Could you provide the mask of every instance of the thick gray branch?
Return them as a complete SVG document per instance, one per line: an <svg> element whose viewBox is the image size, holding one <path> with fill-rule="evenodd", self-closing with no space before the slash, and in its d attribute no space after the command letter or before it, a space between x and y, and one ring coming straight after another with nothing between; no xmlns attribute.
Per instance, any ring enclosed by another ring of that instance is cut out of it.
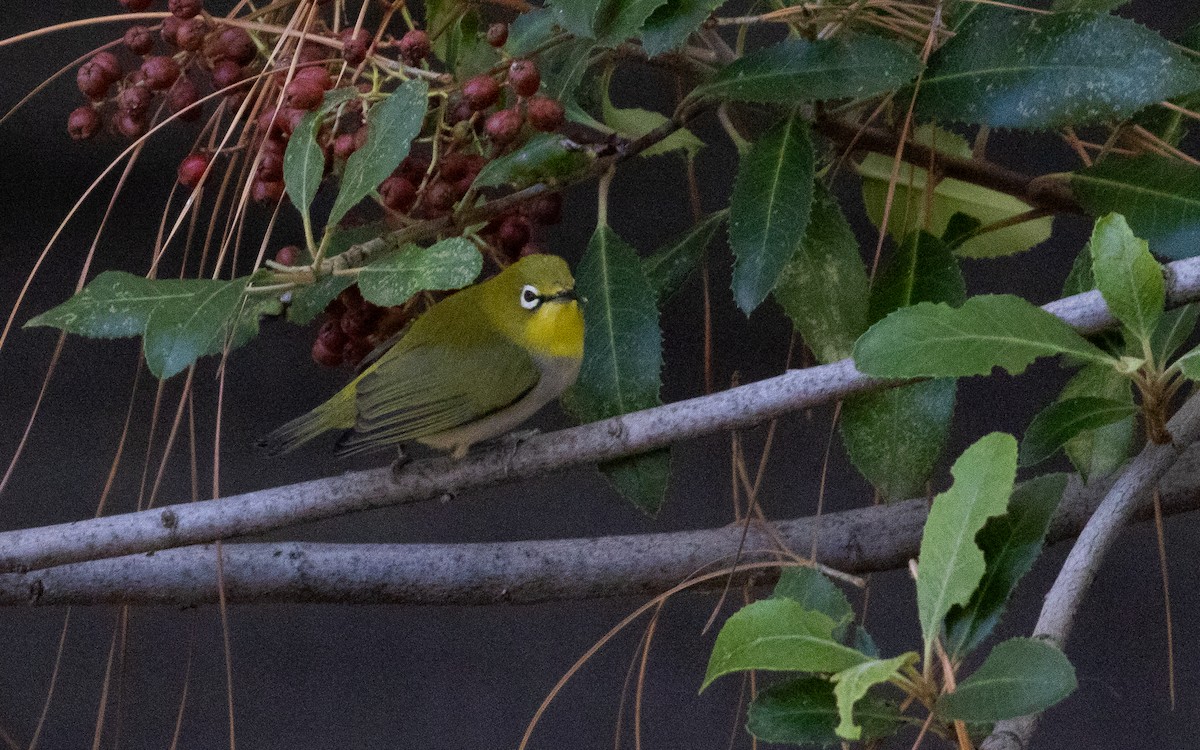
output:
<svg viewBox="0 0 1200 750"><path fill-rule="evenodd" d="M573 466L597 463L662 447L710 433L753 426L774 417L897 383L874 380L858 372L850 360L799 370L706 396L690 399L528 439L517 446L482 451L455 462L443 457L412 462L396 476L388 468L347 473L341 476L253 492L216 501L178 504L157 509L37 528L0 533L0 572L26 571L65 564L171 548L260 533L279 528L383 506L417 502L469 490L524 479ZM1044 307L1082 332L1094 332L1114 323L1099 293L1094 291L1050 303ZM1168 265L1169 301L1175 306L1200 299L1200 259L1189 259Z"/></svg>
<svg viewBox="0 0 1200 750"><path fill-rule="evenodd" d="M490 605L662 593L708 564L728 565L737 553L742 529L730 526L707 530L597 538L481 544L225 544L225 589L230 602L302 602L445 605ZM0 605L158 604L188 606L216 601L215 549L206 545L62 566L29 573L0 575ZM775 524L780 538L793 548L808 553L814 532L819 536L818 557L825 564L854 574L899 568L916 556L928 506L923 499L830 514L819 520L799 519ZM1200 510L1200 446L1191 448L1163 483L1162 501L1164 514ZM1083 486L1073 478L1049 535L1052 542L1078 534L1105 494L1106 486ZM771 539L754 528L748 536L742 562L773 559ZM1148 519L1152 507L1142 502L1135 514ZM725 585L722 577L708 583L709 587Z"/></svg>
<svg viewBox="0 0 1200 750"><path fill-rule="evenodd" d="M1185 452L1178 446L1189 446L1200 437L1200 397L1191 397L1167 424L1175 444L1161 445L1150 444L1125 467L1081 532L1045 600L1034 634L1062 648L1070 632L1077 612L1108 551L1137 509L1146 505L1151 492L1171 469L1177 466L1193 476L1197 468L1192 461L1182 460L1183 456L1194 454L1191 450ZM998 723L982 746L982 750L1024 750L1036 726L1037 714Z"/></svg>

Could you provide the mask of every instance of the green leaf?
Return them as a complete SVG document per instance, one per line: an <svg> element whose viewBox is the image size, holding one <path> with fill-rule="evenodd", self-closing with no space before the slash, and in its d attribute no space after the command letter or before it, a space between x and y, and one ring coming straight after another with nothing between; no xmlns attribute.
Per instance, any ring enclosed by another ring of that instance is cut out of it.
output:
<svg viewBox="0 0 1200 750"><path fill-rule="evenodd" d="M980 7L932 57L918 93L917 113L921 118L1016 128L1045 128L1103 122L1127 116L1148 105L1200 88L1200 71L1158 34L1124 18L1097 14L1043 15L994 7Z"/></svg>
<svg viewBox="0 0 1200 750"><path fill-rule="evenodd" d="M1200 169L1176 160L1152 156L1143 156L1130 159L1110 157L1071 176L1071 186L1081 205L1092 215L1099 216L1111 212L1118 212L1125 216L1133 232L1146 240L1154 253L1174 259L1191 257L1200 252Z"/></svg>
<svg viewBox="0 0 1200 750"><path fill-rule="evenodd" d="M1051 457L1071 439L1082 432L1112 424L1135 414L1137 410L1133 404L1111 399L1091 396L1082 396L1054 402L1037 414L1026 431L1020 446L1020 466L1033 466Z"/></svg>
<svg viewBox="0 0 1200 750"><path fill-rule="evenodd" d="M653 12L643 25L641 35L642 45L648 55L652 57L671 51L683 45L691 34L696 31L714 10L722 5L725 0L668 0Z"/></svg>
<svg viewBox="0 0 1200 750"><path fill-rule="evenodd" d="M834 634L849 625L853 618L853 611L849 602L844 593L823 574L816 570L805 566L784 567L772 594L772 598L785 598L798 602L806 609L820 612L829 617L834 624Z"/></svg>
<svg viewBox="0 0 1200 750"><path fill-rule="evenodd" d="M413 139L420 133L426 112L428 85L420 79L413 79L404 83L383 100L372 106L367 115L368 134L365 143L348 158L342 177L342 182L327 223L331 227L336 225L348 211L386 179L408 154Z"/></svg>
<svg viewBox="0 0 1200 750"><path fill-rule="evenodd" d="M591 78L592 73L589 68L596 46L591 39L573 39L556 45L540 55L539 64L541 70L542 84L541 90L544 95L556 99L563 105L567 119L608 133L610 128L596 120L578 102L579 94L589 88L582 85L585 77Z"/></svg>
<svg viewBox="0 0 1200 750"><path fill-rule="evenodd" d="M1059 13L1082 12L1095 12L1104 13L1109 12L1127 4L1130 0L1054 0L1051 7L1054 12Z"/></svg>
<svg viewBox="0 0 1200 750"><path fill-rule="evenodd" d="M921 60L906 48L893 41L870 35L858 35L854 37L815 41L791 39L748 53L725 67L707 83L696 88L690 96L728 100L792 105L820 100L867 97L897 88L915 78L922 68Z"/></svg>
<svg viewBox="0 0 1200 750"><path fill-rule="evenodd" d="M882 268L872 285L869 307L869 320L873 324L895 310L924 302L943 302L955 307L960 306L966 298L966 287L958 261L941 239L919 230L905 238L890 261Z"/></svg>
<svg viewBox="0 0 1200 750"><path fill-rule="evenodd" d="M809 676L771 686L759 694L749 707L746 728L753 735L764 742L784 744L825 746L837 743L840 739L834 730L840 719L833 684L821 677ZM868 694L854 705L853 718L861 727L863 741L891 736L902 723L896 705Z"/></svg>
<svg viewBox="0 0 1200 750"><path fill-rule="evenodd" d="M957 685L955 692L941 695L936 705L937 714L946 719L975 723L999 721L1043 711L1068 696L1077 686L1074 669L1061 651L1045 641L1026 638L1013 638L998 644L974 673Z"/></svg>
<svg viewBox="0 0 1200 750"><path fill-rule="evenodd" d="M800 603L785 598L756 601L742 608L726 621L716 639L701 691L722 675L747 670L792 671L835 673L869 660L865 655L836 641L832 636L834 622L822 613L806 609Z"/></svg>
<svg viewBox="0 0 1200 750"><path fill-rule="evenodd" d="M965 214L984 226L996 224L1031 211L1034 207L1017 198L1001 192L953 178L941 178L936 181L932 197L927 195L929 172L924 168L904 162L900 165L888 219L888 232L898 240L908 237L912 232L922 229L936 235L945 235L955 214ZM1005 256L1025 251L1045 241L1050 236L1053 217L1046 216L968 238L955 250L960 256L981 258ZM862 177L862 194L868 217L878 228L882 224L894 162L890 156L870 153L856 169ZM963 136L926 124L914 130L912 140L949 156L971 159L971 149Z"/></svg>
<svg viewBox="0 0 1200 750"><path fill-rule="evenodd" d="M178 282L174 280L155 280L119 271L104 271L68 300L28 321L23 327L55 327L67 332L92 338L111 338L137 336L142 333L154 308L166 298L177 293Z"/></svg>
<svg viewBox="0 0 1200 750"><path fill-rule="evenodd" d="M233 334L234 326L238 323L243 303L243 296L249 277L227 281L203 280L185 280L176 282L181 293L165 299L150 313L144 333L143 345L147 367L157 378L166 379L186 369L200 357L220 352Z"/></svg>
<svg viewBox="0 0 1200 750"><path fill-rule="evenodd" d="M792 116L765 133L741 158L730 202L729 240L735 256L732 284L735 300L747 316L760 304L775 285L784 267L794 254L809 222L814 180L814 153L807 123L800 116Z"/></svg>
<svg viewBox="0 0 1200 750"><path fill-rule="evenodd" d="M576 271L576 290L588 302L584 307L585 334L584 357L578 382L564 395L564 404L579 421L590 422L661 404L662 341L655 293L644 273L637 252L625 243L605 224L597 228ZM653 514L660 508L665 494L667 478L667 451L659 451L601 467L624 496L645 512Z"/></svg>
<svg viewBox="0 0 1200 750"><path fill-rule="evenodd" d="M717 229L727 216L727 212L719 211L703 219L684 235L642 261L643 270L650 284L656 291L660 307L676 294L690 275L700 264Z"/></svg>
<svg viewBox="0 0 1200 750"><path fill-rule="evenodd" d="M952 607L945 620L947 652L956 660L969 654L989 636L999 622L1011 594L1020 580L1031 568L1042 549L1047 531L1065 489L1067 479L1065 474L1049 474L1024 482L1015 489L1009 502L1006 514L989 519L975 539L984 553L986 573L966 605Z"/></svg>
<svg viewBox="0 0 1200 750"><path fill-rule="evenodd" d="M878 648L871 635L861 626L855 626L851 639L850 645L857 650L872 658L879 658L880 654Z"/></svg>
<svg viewBox="0 0 1200 750"><path fill-rule="evenodd" d="M418 292L430 290L455 290L471 284L482 271L482 256L476 247L464 237L451 237L426 248L410 245L396 253L392 253L361 268L357 278L360 290L366 300L384 307L402 304Z"/></svg>
<svg viewBox="0 0 1200 750"><path fill-rule="evenodd" d="M1151 350L1156 362L1162 363L1168 361L1188 339L1196 328L1197 321L1200 316L1200 304L1192 303L1165 312L1159 321L1151 338Z"/></svg>
<svg viewBox="0 0 1200 750"><path fill-rule="evenodd" d="M656 128L668 122L668 118L660 113L639 108L617 108L613 106L605 89L601 99L603 121L614 131L630 139L636 139L652 131ZM662 155L676 151L682 151L690 157L695 155L705 144L686 128L680 128L666 138L639 153L639 157L646 158Z"/></svg>
<svg viewBox="0 0 1200 750"><path fill-rule="evenodd" d="M547 4L555 15L555 22L575 36L595 39L599 43L614 46L637 34L651 14L667 0L553 0Z"/></svg>
<svg viewBox="0 0 1200 750"><path fill-rule="evenodd" d="M509 26L509 33L504 49L509 56L516 58L525 57L555 36L554 14L549 8L535 8L518 15Z"/></svg>
<svg viewBox="0 0 1200 750"><path fill-rule="evenodd" d="M457 79L464 80L474 75L484 72L499 60L499 55L486 41L481 17L477 9L468 4L452 0L430 0L426 5L427 28L442 30L432 40L433 53L454 73Z"/></svg>
<svg viewBox="0 0 1200 750"><path fill-rule="evenodd" d="M916 587L919 618L928 655L933 640L940 633L943 619L953 605L966 605L985 573L985 556L975 542L975 537L989 517L1004 513L1013 488L1016 470L1017 441L1009 434L994 432L978 440L963 453L952 467L953 485L935 498L925 524L919 552Z"/></svg>
<svg viewBox="0 0 1200 750"><path fill-rule="evenodd" d="M918 659L916 652L909 652L893 658L885 660L874 660L851 667L836 674L832 678L835 684L834 690L840 721L835 731L839 737L851 740L860 740L863 734L863 727L855 721L854 712L855 705L866 696L867 691L873 686L886 682L899 675L901 670Z"/></svg>
<svg viewBox="0 0 1200 750"><path fill-rule="evenodd" d="M474 182L475 187L486 187L510 184L518 188L526 187L538 182L553 184L568 180L588 166L592 158L586 151L559 135L547 133L540 133L530 138L525 145L511 153L491 160L479 174Z"/></svg>
<svg viewBox="0 0 1200 750"><path fill-rule="evenodd" d="M310 112L304 115L288 141L284 156L283 169L283 177L288 196L304 218L308 220L311 207L323 175L325 163L324 151L317 142L316 133L320 118L320 112Z"/></svg>
<svg viewBox="0 0 1200 750"><path fill-rule="evenodd" d="M856 343L854 357L858 370L876 377L900 378L917 377L953 377L990 374L993 367L1002 367L1012 374L1020 374L1037 357L1067 354L1083 360L1112 366L1116 361L1082 337L1063 321L1023 299L1012 295L981 295L969 299L958 309L947 305L926 303L898 310L870 328Z"/></svg>
<svg viewBox="0 0 1200 750"><path fill-rule="evenodd" d="M1176 363L1185 378L1192 380L1200 380L1200 346L1197 346L1179 358Z"/></svg>
<svg viewBox="0 0 1200 750"><path fill-rule="evenodd" d="M294 291L287 311L288 321L300 325L304 325L310 322L323 312L330 302L341 294L341 292L355 283L355 279L351 276L327 275L312 284Z"/></svg>
<svg viewBox="0 0 1200 750"><path fill-rule="evenodd" d="M822 184L817 181L808 227L790 259L781 272L772 293L819 362L828 363L850 356L855 341L867 327L868 290L869 284L857 241L836 200Z"/></svg>
<svg viewBox="0 0 1200 750"><path fill-rule="evenodd" d="M1119 214L1109 214L1097 220L1090 242L1095 281L1110 310L1123 325L1140 340L1148 343L1160 317L1165 309L1165 282L1162 268L1149 252L1148 243L1134 236L1124 217Z"/></svg>
<svg viewBox="0 0 1200 750"><path fill-rule="evenodd" d="M1069 440L1064 447L1065 452L1085 482L1094 477L1103 477L1120 467L1128 458L1133 445L1135 421L1132 416L1101 428L1081 432ZM1079 370L1068 382L1058 396L1059 401L1084 396L1097 396L1133 406L1133 398L1130 379L1110 367L1096 364L1091 364Z"/></svg>

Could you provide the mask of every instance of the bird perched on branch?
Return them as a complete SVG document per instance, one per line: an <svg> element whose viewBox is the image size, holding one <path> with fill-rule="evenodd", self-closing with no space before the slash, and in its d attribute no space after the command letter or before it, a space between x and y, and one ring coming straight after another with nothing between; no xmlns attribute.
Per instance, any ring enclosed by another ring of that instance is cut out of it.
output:
<svg viewBox="0 0 1200 750"><path fill-rule="evenodd" d="M538 254L524 257L487 281L465 288L430 307L403 335L342 390L320 406L276 429L258 444L272 454L288 452L328 430L347 430L337 445L337 455L348 455L414 440L461 458L473 444L509 433L570 387L578 376L583 353L584 328L582 312L574 290L574 280L565 261L557 256Z"/></svg>

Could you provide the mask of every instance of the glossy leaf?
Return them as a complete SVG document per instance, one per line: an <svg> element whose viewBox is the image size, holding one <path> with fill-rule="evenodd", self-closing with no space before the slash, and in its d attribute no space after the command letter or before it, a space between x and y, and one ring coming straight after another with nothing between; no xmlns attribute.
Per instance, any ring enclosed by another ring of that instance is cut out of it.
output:
<svg viewBox="0 0 1200 750"><path fill-rule="evenodd" d="M339 191L328 219L328 226L334 226L357 204L389 176L408 154L412 141L420 132L426 114L428 85L420 79L412 79L402 84L385 99L372 106L367 115L368 134L365 143L347 159Z"/></svg>
<svg viewBox="0 0 1200 750"><path fill-rule="evenodd" d="M750 705L746 725L747 730L760 740L771 743L820 746L835 744L840 740L834 729L840 721L833 683L823 677L808 676L772 686L760 693ZM870 740L891 736L901 724L900 713L895 705L868 694L854 705L853 719L861 728L861 739Z"/></svg>
<svg viewBox="0 0 1200 750"><path fill-rule="evenodd" d="M1131 454L1135 430L1135 419L1131 416L1109 425L1093 430L1083 430L1065 443L1064 451L1085 482L1093 478L1106 476L1121 466ZM1058 400L1066 400L1084 396L1099 397L1118 402L1132 407L1134 403L1130 379L1108 366L1093 364L1080 369L1068 382L1058 396Z"/></svg>
<svg viewBox="0 0 1200 750"><path fill-rule="evenodd" d="M577 37L591 38L610 46L614 46L636 35L653 12L667 0L552 0L548 5L555 15L555 22Z"/></svg>
<svg viewBox="0 0 1200 750"><path fill-rule="evenodd" d="M125 272L109 270L101 273L70 299L26 322L23 327L51 327L92 338L111 338L137 336L142 333L153 310L164 301L180 296L189 296L184 290L185 281L149 279Z"/></svg>
<svg viewBox="0 0 1200 750"><path fill-rule="evenodd" d="M868 35L857 35L853 37L814 41L791 39L748 53L725 67L707 83L696 88L691 96L726 100L793 105L819 100L863 98L897 88L915 78L922 66L919 58L900 44L884 38Z"/></svg>
<svg viewBox="0 0 1200 750"><path fill-rule="evenodd" d="M324 151L317 142L316 133L320 117L319 112L309 112L303 116L288 141L284 155L283 168L283 176L286 190L290 199L306 220L309 216L310 210L324 172L325 162Z"/></svg>
<svg viewBox="0 0 1200 750"><path fill-rule="evenodd" d="M1146 106L1200 88L1200 70L1158 34L1134 22L1116 16L1093 14L1042 15L991 6L978 8L931 58L920 87L916 113L922 118L1016 128L1044 128L1102 122L1127 116Z"/></svg>
<svg viewBox="0 0 1200 750"><path fill-rule="evenodd" d="M918 659L916 652L909 652L888 660L874 660L853 666L834 675L833 680L835 684L834 691L839 713L839 723L835 730L838 736L850 740L862 740L863 728L855 719L854 712L857 703L864 698L871 687L886 682L899 675L902 669Z"/></svg>
<svg viewBox="0 0 1200 750"><path fill-rule="evenodd" d="M883 266L872 285L869 307L869 321L874 323L896 310L923 302L943 302L956 307L961 305L966 297L966 287L958 261L943 242L933 235L918 231L906 237L890 260Z"/></svg>
<svg viewBox="0 0 1200 750"><path fill-rule="evenodd" d="M836 200L823 185L816 182L808 227L790 259L781 272L772 293L819 362L828 363L850 356L855 341L867 327L868 289L869 284L857 241Z"/></svg>
<svg viewBox="0 0 1200 750"><path fill-rule="evenodd" d="M385 307L403 304L416 293L429 290L455 290L471 284L482 271L482 257L478 249L468 240L462 237L452 237L425 248L410 245L371 263L361 269L357 277L359 287L365 299L375 304Z"/></svg>
<svg viewBox="0 0 1200 750"><path fill-rule="evenodd" d="M822 613L806 609L800 603L784 598L755 601L736 612L725 622L717 637L702 686L701 691L722 675L744 670L793 671L835 673L869 660L865 655L836 641L832 636L834 622Z"/></svg>
<svg viewBox="0 0 1200 750"><path fill-rule="evenodd" d="M918 560L916 588L919 619L928 656L933 639L939 635L943 619L954 605L966 605L985 573L984 553L976 544L975 537L988 519L1004 513L1014 485L1017 456L1017 441L1010 435L997 432L983 437L967 449L950 469L954 480L952 486L935 498L924 527Z"/></svg>
<svg viewBox="0 0 1200 750"><path fill-rule="evenodd" d="M542 7L519 13L509 26L509 34L503 50L510 56L516 58L524 57L546 44L549 40L555 36L554 13L551 9Z"/></svg>
<svg viewBox="0 0 1200 750"><path fill-rule="evenodd" d="M519 188L528 186L538 182L558 183L569 179L587 167L593 159L589 154L571 142L556 134L541 133L529 139L526 144L514 152L491 160L478 175L474 183L477 188L509 184Z"/></svg>
<svg viewBox="0 0 1200 750"><path fill-rule="evenodd" d="M653 12L642 27L641 36L642 45L648 55L652 57L675 49L683 45L691 34L696 31L714 10L723 4L726 0L668 0Z"/></svg>
<svg viewBox="0 0 1200 750"><path fill-rule="evenodd" d="M805 566L783 568L772 595L773 598L785 598L798 602L806 609L820 612L829 617L834 624L834 634L849 624L853 619L854 614L850 604L843 591L819 571Z"/></svg>
<svg viewBox="0 0 1200 750"><path fill-rule="evenodd" d="M988 520L976 537L985 559L985 574L966 605L952 607L945 620L947 652L955 659L961 658L974 650L989 636L999 622L1011 594L1020 580L1031 568L1042 549L1047 531L1066 486L1066 474L1049 474L1024 482L1014 490L1006 513Z"/></svg>
<svg viewBox="0 0 1200 750"><path fill-rule="evenodd" d="M944 236L955 214L965 214L984 226L1001 223L1032 210L1032 206L1008 194L952 178L942 178L937 181L931 197L927 195L927 169L904 162L900 165L888 219L888 232L899 241L920 230ZM961 256L981 258L1005 256L1025 251L1042 243L1050 236L1053 218L1049 216L988 232L968 239L955 250ZM868 217L877 227L882 225L894 160L889 156L871 153L856 167L862 178L862 194ZM971 148L961 135L927 125L914 130L913 140L949 156L971 159Z"/></svg>
<svg viewBox="0 0 1200 750"><path fill-rule="evenodd" d="M994 367L1002 367L1012 374L1019 374L1037 357L1067 354L1082 360L1110 365L1115 361L1056 317L1021 298L1010 295L982 295L968 299L959 309L943 304L924 303L895 311L867 331L856 343L854 357L858 370L877 377L953 377L989 374Z"/></svg>
<svg viewBox="0 0 1200 750"><path fill-rule="evenodd" d="M1133 404L1122 401L1092 396L1082 396L1054 402L1037 414L1026 431L1020 446L1020 465L1032 466L1050 458L1070 440L1082 432L1112 424L1135 414L1137 410Z"/></svg>
<svg viewBox="0 0 1200 750"><path fill-rule="evenodd" d="M1116 211L1123 215L1135 235L1146 240L1153 253L1175 259L1191 257L1200 252L1200 169L1175 160L1151 156L1130 159L1110 157L1071 176L1071 186L1076 196L1085 209L1095 217Z"/></svg>
<svg viewBox="0 0 1200 750"><path fill-rule="evenodd" d="M585 93L592 87L584 85L584 81L593 75L589 68L597 44L589 39L573 39L553 46L538 57L542 80L541 94L557 100L563 105L567 119L593 128L603 132L609 132L609 128L592 117L581 105L578 100L581 93Z"/></svg>
<svg viewBox="0 0 1200 750"><path fill-rule="evenodd" d="M596 230L576 271L576 290L588 303L584 306L585 334L584 357L578 382L565 395L564 404L581 421L588 422L660 405L662 342L655 292L646 277L636 251L623 242L610 227L603 225ZM644 511L653 515L661 506L666 489L668 457L665 449L602 466L620 493Z"/></svg>
<svg viewBox="0 0 1200 750"><path fill-rule="evenodd" d="M727 212L721 211L710 215L698 223L684 235L642 261L643 270L649 282L656 292L660 307L673 297L692 273L700 264L719 226L727 218Z"/></svg>
<svg viewBox="0 0 1200 750"><path fill-rule="evenodd" d="M1161 363L1169 360L1190 337L1194 331L1200 314L1200 304L1192 303L1165 312L1160 319L1151 337L1151 351L1157 362Z"/></svg>
<svg viewBox="0 0 1200 750"><path fill-rule="evenodd" d="M1067 697L1077 686L1074 668L1061 651L1045 641L1027 638L1013 638L999 644L993 649L979 669L958 684L955 692L940 695L935 709L942 718L973 723L998 721L1043 711Z"/></svg>
<svg viewBox="0 0 1200 750"><path fill-rule="evenodd" d="M730 202L729 238L735 257L732 285L735 301L747 316L765 299L775 285L784 267L791 258L809 223L814 181L814 153L807 123L800 116L792 116L765 133L741 158Z"/></svg>
<svg viewBox="0 0 1200 750"><path fill-rule="evenodd" d="M1137 338L1148 343L1165 306L1165 282L1162 268L1150 253L1146 242L1134 236L1123 216L1119 214L1109 214L1097 220L1090 242L1095 281L1111 312Z"/></svg>

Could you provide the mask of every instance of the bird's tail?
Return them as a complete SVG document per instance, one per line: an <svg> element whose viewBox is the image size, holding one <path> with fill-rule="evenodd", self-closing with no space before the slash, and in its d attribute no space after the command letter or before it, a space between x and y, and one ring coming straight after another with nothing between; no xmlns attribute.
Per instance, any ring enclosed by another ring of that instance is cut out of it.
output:
<svg viewBox="0 0 1200 750"><path fill-rule="evenodd" d="M333 429L348 429L353 427L356 420L354 382L324 403L307 413L282 425L268 435L258 441L257 446L269 455L276 455L289 452L327 431Z"/></svg>

